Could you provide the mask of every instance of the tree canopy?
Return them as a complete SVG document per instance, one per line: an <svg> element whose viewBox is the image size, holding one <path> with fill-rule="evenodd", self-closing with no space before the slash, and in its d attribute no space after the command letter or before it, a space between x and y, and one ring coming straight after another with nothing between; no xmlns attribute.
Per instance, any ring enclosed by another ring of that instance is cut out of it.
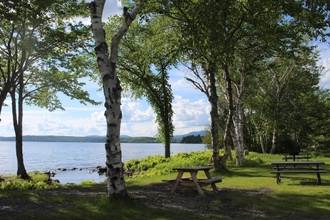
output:
<svg viewBox="0 0 330 220"><path fill-rule="evenodd" d="M92 62L85 62L84 56L90 53L91 49L91 44L89 27L80 22L74 20L79 16L86 16L86 5L84 1L76 1L50 0L46 1L26 0L20 1L12 0L0 3L0 37L2 40L0 43L0 75L1 80L0 99L0 114L2 106L9 93L12 101L12 107L13 121L16 138L16 148L18 164L18 169L17 174L23 177L28 177L24 166L22 150L23 120L23 104L34 105L45 108L51 111L58 109L64 109L58 97L59 93L66 95L83 103L99 104L90 98L88 93L83 89L84 83L80 80L84 77L91 76L94 68L91 66Z"/></svg>
<svg viewBox="0 0 330 220"><path fill-rule="evenodd" d="M88 93L82 89L85 84L79 79L89 76L93 78L91 70L95 69L92 64L94 62L85 62L84 57L91 52L91 38L89 27L74 20L79 16L86 16L86 5L84 1L76 1L72 0L68 1L55 0L41 1L29 1L9 1L0 3L0 10L1 22L0 35L2 40L0 55L1 59L1 63L0 67L2 84L0 98L0 114L1 112L1 107L9 91L17 84L20 74L24 74L24 96L26 103L48 108L50 110L63 109L60 101L57 97L58 92L79 100L84 104L88 102L94 104L98 104L90 99Z"/></svg>
<svg viewBox="0 0 330 220"><path fill-rule="evenodd" d="M272 66L278 66L277 73L285 77L285 66L287 61L295 62L293 70L288 72L294 73L292 77L296 78L305 73L308 80L311 91L318 79L312 76L319 74L313 59L309 60L304 58L298 51L307 52L303 55L314 57L313 48L304 43L317 39L326 40L329 35L329 5L327 1L305 1L301 0L279 1L266 0L258 1L225 1L209 0L205 1L166 0L147 4L143 11L145 18L160 17L173 19L172 30L176 33L178 46L183 54L180 61L188 64L195 73L195 77L201 81L189 80L199 89L206 94L211 106L211 126L213 155L216 167L219 163L224 167L224 162L229 155L233 144L237 158L237 164L244 163L244 137L246 114L245 89L254 90L249 84L253 84L253 77L263 72L267 75L274 74ZM268 125L273 136L272 145L272 153L276 148L276 142L278 134L278 124L279 118L274 111L272 117L272 123ZM222 115L226 120L223 129L223 143L220 143L217 137ZM219 157L219 150L221 144L225 150L225 155ZM269 97L273 105L276 101L276 97ZM309 66L310 68L302 68L298 65ZM264 69L265 64L269 66ZM273 87L273 92L277 89Z"/></svg>
<svg viewBox="0 0 330 220"><path fill-rule="evenodd" d="M131 26L129 31L122 40L119 48L118 65L118 74L120 78L127 95L130 94L131 98L136 98L146 97L147 101L152 107L156 114L156 121L158 124L158 132L157 136L165 145L165 157L170 157L170 143L173 136L174 126L172 120L173 113L172 106L173 96L171 86L169 82L169 77L168 70L172 67L176 65L179 51L176 47L176 37L172 35L175 33L170 30L170 20L168 19L153 17L146 22L141 18L135 21ZM120 20L117 15L109 19L105 27L107 35L110 38L115 32Z"/></svg>

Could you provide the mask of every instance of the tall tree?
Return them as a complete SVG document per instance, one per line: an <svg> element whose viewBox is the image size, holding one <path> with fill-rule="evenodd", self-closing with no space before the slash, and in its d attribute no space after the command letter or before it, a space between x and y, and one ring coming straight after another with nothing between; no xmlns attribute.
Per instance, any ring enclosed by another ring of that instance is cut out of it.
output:
<svg viewBox="0 0 330 220"><path fill-rule="evenodd" d="M307 35L311 38L316 37L321 35L326 36L324 30L329 24L329 6L326 1L313 2L307 1L270 1L266 0L260 1L218 1L214 0L200 1L171 1L165 0L154 7L160 6L153 12L159 12L179 21L178 32L181 36L181 43L182 47L187 53L188 59L193 60L197 65L201 66L208 83L207 86L210 91L210 96L209 100L211 105L211 132L213 137L213 154L216 171L226 167L225 162L228 155L230 132L233 125L234 108L233 87L233 80L236 73L233 69L235 62L237 51L244 50L260 51L260 54L265 56L264 59L268 58L278 53L288 54L292 53ZM217 139L219 117L217 109L217 102L218 98L216 81L221 79L225 84L228 110L227 113L227 120L224 135L224 141L225 155L219 157L219 143ZM244 158L242 146L237 148L237 164L242 164Z"/></svg>
<svg viewBox="0 0 330 220"><path fill-rule="evenodd" d="M329 135L330 129L330 120L329 116L330 110L330 89L320 89L312 93L307 94L304 98L307 104L306 113L310 113L305 117L305 122L307 122L309 126L307 128L305 132L305 137L308 138L308 146L312 146L319 150L329 151L330 147L330 139Z"/></svg>
<svg viewBox="0 0 330 220"><path fill-rule="evenodd" d="M133 98L138 98L145 97L156 113L156 121L158 124L158 132L157 137L162 141L165 146L165 158L170 157L170 141L173 136L174 126L172 120L173 113L172 104L173 96L169 79L168 69L176 64L178 53L176 49L176 35L170 27L169 19L157 17L150 17L146 23L141 17L140 22L136 21L132 24L129 31L122 40L119 48L118 65L118 74L124 87L128 90ZM107 24L105 28L107 33L114 33L118 25L118 18L112 17Z"/></svg>
<svg viewBox="0 0 330 220"><path fill-rule="evenodd" d="M245 103L248 120L252 121L257 133L263 153L273 152L280 152L285 150L281 144L285 139L293 142L300 146L308 144L308 133L312 132L309 128L310 122L307 118L311 117L310 113L314 111L311 107L320 105L311 101L312 97L317 101L315 97L319 90L318 86L321 69L317 66L318 54L314 52L314 47L302 45L300 49L296 51L292 57L279 57L265 61L260 67L259 72L256 72L248 87L248 94L244 99ZM268 142L272 145L270 151L266 147ZM274 130L276 137L274 139ZM259 88L258 90L253 88Z"/></svg>
<svg viewBox="0 0 330 220"><path fill-rule="evenodd" d="M79 16L83 16L87 14L84 10L85 6L85 2L56 0L42 1L10 1L0 3L1 19L0 35L2 40L0 50L0 67L1 77L3 84L0 97L0 107L9 92L12 99L13 122L16 138L16 149L18 164L18 169L17 174L24 178L28 178L23 161L23 145L22 141L23 129L23 103L45 107L50 110L63 109L61 103L57 97L57 93L61 92L73 98L79 99L83 103L88 102L94 104L98 104L90 99L88 93L82 90L84 83L79 82L79 78L85 77L91 74L83 68L90 69L85 65L78 65L84 52L90 45L90 41L88 41L89 32L87 27L81 23L77 23L69 20ZM76 53L81 51L81 56Z"/></svg>
<svg viewBox="0 0 330 220"><path fill-rule="evenodd" d="M200 66L205 77L200 77L206 79L206 88L209 95L208 97L211 107L211 127L213 155L215 170L226 169L226 161L230 153L229 139L233 123L233 115L234 107L233 100L231 67L235 59L235 51L240 49L241 45L245 45L246 39L256 34L251 31L256 29L248 25L254 17L253 15L264 9L261 6L257 7L252 6L249 1L232 1L222 2L209 0L208 2L197 1L193 3L186 1L171 1L163 13L182 22L182 25L178 25L182 41L180 42L185 50L189 51L189 59L194 62L193 66ZM227 105L226 124L224 131L223 145L226 153L220 157L219 152L220 144L218 139L219 113L218 104L219 98L217 84L217 80L222 80L226 83L225 87L227 96ZM242 164L243 156L243 150L239 150L237 153L238 164Z"/></svg>
<svg viewBox="0 0 330 220"><path fill-rule="evenodd" d="M107 124L107 130L105 147L106 151L106 161L108 185L108 194L110 198L126 198L128 197L123 174L122 154L120 142L120 129L122 114L120 107L121 103L121 93L122 89L116 71L117 66L118 48L120 41L123 37L138 14L141 10L145 2L144 0L139 0L138 4L130 12L126 6L123 12L124 16L122 24L118 32L112 38L109 55L108 45L106 42L106 38L105 31L102 24L102 16L105 0L95 0L90 3L90 8L92 27L95 43L95 50L99 70L103 84L103 88L105 99L105 113Z"/></svg>

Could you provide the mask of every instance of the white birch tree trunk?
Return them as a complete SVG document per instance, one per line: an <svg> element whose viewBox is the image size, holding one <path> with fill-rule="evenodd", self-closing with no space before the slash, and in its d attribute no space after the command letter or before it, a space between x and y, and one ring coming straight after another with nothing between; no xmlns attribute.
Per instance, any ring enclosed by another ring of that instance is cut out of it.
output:
<svg viewBox="0 0 330 220"><path fill-rule="evenodd" d="M274 125L273 131L272 146L270 152L271 154L275 153L277 146L278 126L280 115L280 104L282 100L285 95L286 88L289 82L291 73L293 72L294 68L294 64L291 64L293 65L287 68L283 71L277 71L275 70L270 72L273 74L273 81L276 88L276 105L274 111Z"/></svg>
<svg viewBox="0 0 330 220"><path fill-rule="evenodd" d="M255 122L256 121L252 119L252 121L256 129L258 135L261 148L263 154L266 154L267 152L267 151L264 144L264 139L263 137L265 132L261 131L261 129L259 125Z"/></svg>
<svg viewBox="0 0 330 220"><path fill-rule="evenodd" d="M233 124L234 128L232 134L233 142L236 155L236 165L243 165L245 161L244 155L243 128L243 118L242 101L244 82L244 74L245 73L241 72L240 77L240 83L239 85L235 85L237 91L236 110L234 113L233 118Z"/></svg>
<svg viewBox="0 0 330 220"><path fill-rule="evenodd" d="M233 118L234 134L232 134L233 138L234 147L236 155L236 165L240 165L244 164L245 160L244 155L243 133L243 113L240 101L240 97L238 101L236 104L237 105L236 109L236 113Z"/></svg>
<svg viewBox="0 0 330 220"><path fill-rule="evenodd" d="M140 11L145 1L141 0L139 2L129 14L128 8L124 8L124 14L123 23L120 29L112 39L111 45L110 56L109 55L108 45L105 40L105 32L102 25L102 16L105 0L95 0L90 3L90 9L93 35L95 42L95 51L97 58L98 68L100 72L103 83L103 88L105 99L105 106L106 110L105 113L107 125L106 144L105 142L108 189L108 196L115 198L128 197L123 174L122 152L120 142L120 129L122 114L120 106L121 104L121 88L119 80L116 73L116 64L118 52L118 46L121 39L127 31L132 22Z"/></svg>

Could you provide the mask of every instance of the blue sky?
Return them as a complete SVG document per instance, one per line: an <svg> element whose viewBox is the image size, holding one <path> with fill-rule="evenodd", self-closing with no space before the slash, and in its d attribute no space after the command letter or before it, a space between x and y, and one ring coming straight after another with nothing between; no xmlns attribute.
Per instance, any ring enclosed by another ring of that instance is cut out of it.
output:
<svg viewBox="0 0 330 220"><path fill-rule="evenodd" d="M104 114L104 106L81 105L78 101L69 99L60 95L65 111L58 111L50 112L45 109L29 106L24 106L24 116L23 135L57 135L78 136L99 135L104 136L106 133L106 124ZM205 126L210 123L210 118L209 113L210 109L209 104L204 94L197 90L188 82L183 78L187 73L182 70L172 69L170 72L170 80L175 98L174 100L173 107L175 113L173 118L175 127L174 135L185 134L194 131L204 130ZM136 101L122 98L122 107L123 117L121 127L121 134L133 136L154 136L157 132L157 125L155 122L155 114L152 109L145 100L138 100ZM3 111L1 115L0 130L0 136L14 136L12 124L12 116L10 107L3 107ZM104 97L102 91L98 91L100 87L87 79L83 79L86 83L85 89L88 91L93 99L104 102ZM110 14L122 13L120 2L111 0L106 2L103 18L104 22ZM324 66L326 70L330 69L330 47L322 45L320 65ZM321 80L320 85L325 88L330 88L330 70L324 74ZM85 21L89 22L90 18Z"/></svg>

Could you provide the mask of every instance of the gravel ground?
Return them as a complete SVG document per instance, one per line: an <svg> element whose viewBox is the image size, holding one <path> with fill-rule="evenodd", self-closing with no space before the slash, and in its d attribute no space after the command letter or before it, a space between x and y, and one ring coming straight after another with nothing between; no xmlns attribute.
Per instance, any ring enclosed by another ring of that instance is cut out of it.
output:
<svg viewBox="0 0 330 220"><path fill-rule="evenodd" d="M188 189L180 186L175 194L170 193L171 186L164 184L153 184L142 187L129 188L128 192L130 196L137 204L151 208L172 209L177 209L192 212L201 216L212 213L235 219L254 218L252 219L264 218L266 214L263 210L254 210L251 205L243 203L239 205L231 200L229 194L236 193L244 200L244 197L257 199L262 195L272 193L270 189L247 190L223 188L219 188L219 192L216 192L205 190L205 196L199 196L196 189ZM71 205L66 203L55 204L48 200L42 201L33 201L33 200L23 203L17 198L4 198L0 197L0 219L24 219L25 215L45 214L45 215L55 211L61 207L65 207ZM73 195L78 197L91 196L99 196L107 194L105 186L101 188L57 189L46 190L40 191L39 195Z"/></svg>

